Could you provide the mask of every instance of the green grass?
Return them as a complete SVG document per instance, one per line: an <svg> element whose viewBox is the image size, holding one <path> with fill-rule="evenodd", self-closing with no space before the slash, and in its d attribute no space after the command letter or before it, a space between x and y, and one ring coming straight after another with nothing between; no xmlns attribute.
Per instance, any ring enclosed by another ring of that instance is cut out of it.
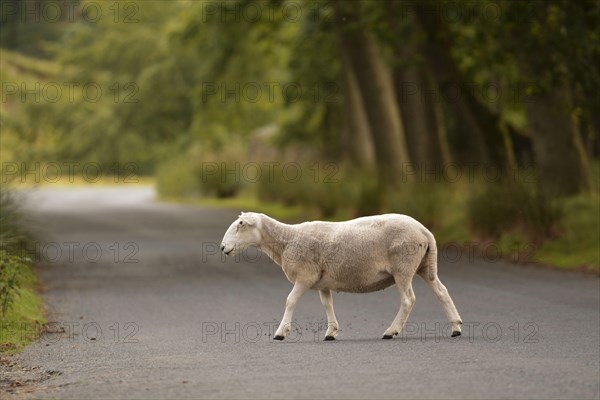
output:
<svg viewBox="0 0 600 400"><path fill-rule="evenodd" d="M535 254L536 260L542 263L562 268L576 268L600 274L600 195L584 195L568 199L564 201L565 213L560 235L544 243Z"/></svg>
<svg viewBox="0 0 600 400"><path fill-rule="evenodd" d="M20 204L10 191L3 188L0 191L0 319L0 354L12 354L18 352L29 343L37 338L41 326L44 322L43 303L37 292L37 279L32 269L29 249L33 243L33 238L22 228L23 214L20 208Z"/></svg>
<svg viewBox="0 0 600 400"><path fill-rule="evenodd" d="M38 282L34 272L30 269L21 272L19 278L21 285L18 296L13 305L2 318L0 325L0 354L6 355L18 353L27 345L37 339L41 326L46 322L44 316L43 302L37 291Z"/></svg>

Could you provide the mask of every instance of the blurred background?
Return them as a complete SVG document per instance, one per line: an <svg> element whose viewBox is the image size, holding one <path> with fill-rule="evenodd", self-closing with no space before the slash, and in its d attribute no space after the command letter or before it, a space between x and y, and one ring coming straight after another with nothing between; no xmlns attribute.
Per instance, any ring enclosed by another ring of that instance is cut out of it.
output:
<svg viewBox="0 0 600 400"><path fill-rule="evenodd" d="M559 267L598 269L598 188L600 144L600 4L596 1L328 1L324 0L154 1L108 1L0 0L2 185L147 183L155 185L159 198L261 211L289 220L316 218L333 220L394 211L414 216L434 231L441 243L464 243L473 240L494 241L505 255L527 251L535 244L534 260Z"/></svg>
<svg viewBox="0 0 600 400"><path fill-rule="evenodd" d="M0 0L0 393L49 398L267 398L598 398L599 389L600 159L600 2L596 0L517 1L501 0L408 1L264 0ZM340 341L321 343L328 325L316 293L306 294L295 315L299 336L275 345L272 338L291 286L268 258L256 250L226 258L219 249L224 232L241 211L263 212L285 222L338 220L389 212L411 215L429 228L437 238L440 275L464 319L463 337L446 342L442 307L423 281L415 279L416 304L401 338L382 342L381 334L398 310L396 289L364 295L334 294L341 325Z"/></svg>

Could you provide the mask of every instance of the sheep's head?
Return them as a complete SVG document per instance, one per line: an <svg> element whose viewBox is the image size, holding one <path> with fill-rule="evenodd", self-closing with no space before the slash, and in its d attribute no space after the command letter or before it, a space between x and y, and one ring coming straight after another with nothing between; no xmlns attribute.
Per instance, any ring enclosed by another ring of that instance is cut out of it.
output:
<svg viewBox="0 0 600 400"><path fill-rule="evenodd" d="M221 245L221 251L228 256L235 252L251 246L255 246L259 245L261 240L260 227L260 219L258 215L254 213L241 213L237 220L232 223L224 235Z"/></svg>

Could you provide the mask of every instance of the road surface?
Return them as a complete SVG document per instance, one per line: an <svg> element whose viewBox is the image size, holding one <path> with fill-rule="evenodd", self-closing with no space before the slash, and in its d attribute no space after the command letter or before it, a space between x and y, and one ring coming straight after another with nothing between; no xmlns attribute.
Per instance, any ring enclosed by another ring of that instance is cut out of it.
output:
<svg viewBox="0 0 600 400"><path fill-rule="evenodd" d="M51 377L37 384L33 398L483 398L599 398L600 354L599 282L598 277L502 263L490 256L488 260L472 259L468 253L442 252L438 275L448 288L465 323L462 337L451 340L441 305L418 277L413 284L417 300L403 335L387 341L380 338L399 308L398 293L392 288L369 294L334 294L334 303L341 330L337 341L322 342L327 322L316 291L305 294L294 315L295 331L286 342L272 341L272 334L283 313L285 299L291 288L280 269L263 255L251 251L241 258L223 259L216 247L237 212L229 210L156 203L151 189L138 187L100 188L43 188L25 192L27 206L31 211L30 224L47 236L39 245L48 260L39 268L52 327L17 359L21 365L51 372Z"/></svg>

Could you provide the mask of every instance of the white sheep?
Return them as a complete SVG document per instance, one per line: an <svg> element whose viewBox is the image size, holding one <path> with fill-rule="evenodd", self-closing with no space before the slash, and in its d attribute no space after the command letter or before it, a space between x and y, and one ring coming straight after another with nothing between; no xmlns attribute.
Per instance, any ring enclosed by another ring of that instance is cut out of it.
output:
<svg viewBox="0 0 600 400"><path fill-rule="evenodd" d="M460 335L462 321L448 292L437 276L437 251L436 242L432 233L416 220L406 215L392 214L364 217L342 222L329 222L315 221L292 225L282 223L263 214L255 213L242 213L226 232L221 245L221 251L228 256L248 246L255 246L280 265L287 278L294 286L287 299L284 316L273 338L282 341L290 331L293 312L300 297L309 289L318 290L327 315L328 323L325 340L334 340L338 333L339 327L334 311L331 290L361 293L382 290L396 283L401 299L399 312L390 326L384 333L383 339L390 339L401 331L416 300L411 284L415 273L422 277L435 294L442 304L452 327L452 337Z"/></svg>

